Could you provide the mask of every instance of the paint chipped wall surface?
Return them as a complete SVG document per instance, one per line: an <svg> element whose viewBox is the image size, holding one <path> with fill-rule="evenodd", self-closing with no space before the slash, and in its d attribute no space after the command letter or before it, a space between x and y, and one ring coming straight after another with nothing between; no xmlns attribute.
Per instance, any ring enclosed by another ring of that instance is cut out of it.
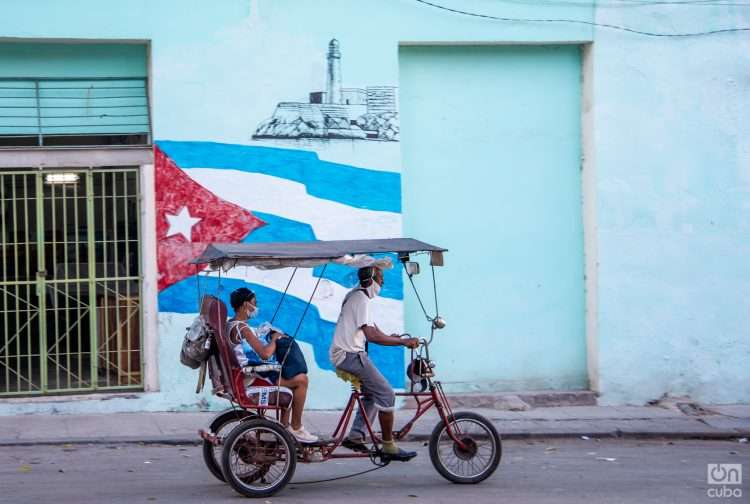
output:
<svg viewBox="0 0 750 504"><path fill-rule="evenodd" d="M186 260L210 241L253 242L279 240L386 237L402 234L402 201L413 201L418 189L402 185L403 134L399 100L399 44L441 43L574 44L593 42L587 69L593 92L582 101L592 120L584 153L594 174L593 194L596 228L586 228L586 254L595 254L597 312L588 343L589 379L607 403L641 403L666 393L691 395L705 402L749 402L750 314L743 293L750 292L750 221L746 218L750 199L748 97L749 39L745 33L681 40L646 38L582 24L497 23L445 13L405 0L378 3L344 0L323 2L245 1L79 2L75 3L6 1L0 25L1 37L149 41L156 184L156 235L159 242L158 350L159 390L105 401L6 402L0 405L0 414L46 411L68 412L220 408L226 405L208 394L194 395L195 372L181 366L177 358L180 341L197 308L197 279ZM574 2L489 4L481 0L460 1L460 9L518 18L568 18L667 31L750 25L750 10L727 6L641 6L625 9ZM349 389L333 375L325 352L344 292L353 284L350 270L329 270L299 338L311 369L310 407L340 407ZM261 318L268 318L287 282L281 273L240 269L201 285L225 298L235 287L248 285L259 294ZM376 308L384 330L403 330L405 294L401 273L390 272ZM505 345L517 343L519 328L505 327L502 333L475 333L469 342L458 339L473 328L452 328L451 337L441 342L444 351L458 356L466 344L501 354ZM504 378L502 367L477 370L468 364L440 368L447 381L477 381L479 390L489 390ZM292 284L282 328L290 330L321 270L307 270ZM375 355L390 381L403 385L404 353L390 348ZM470 202L461 202L447 218L457 227L464 220L492 222L492 216L472 214ZM471 312L475 293L467 292L452 310ZM407 320L417 320L416 305L406 297ZM446 268L465 268L452 262L448 252ZM482 184L496 183L491 174Z"/></svg>
<svg viewBox="0 0 750 504"><path fill-rule="evenodd" d="M673 39L664 42L598 29L592 46L593 82L592 118L594 125L592 153L596 172L596 208L598 255L598 334L601 401L605 403L642 403L665 393L688 396L710 403L749 402L750 398L750 306L746 298L750 288L750 173L750 33L743 32L714 37ZM597 9L596 22L626 25L638 24L654 32L690 31L750 25L750 11L747 7L708 5L699 8L659 9L657 5L638 9Z"/></svg>

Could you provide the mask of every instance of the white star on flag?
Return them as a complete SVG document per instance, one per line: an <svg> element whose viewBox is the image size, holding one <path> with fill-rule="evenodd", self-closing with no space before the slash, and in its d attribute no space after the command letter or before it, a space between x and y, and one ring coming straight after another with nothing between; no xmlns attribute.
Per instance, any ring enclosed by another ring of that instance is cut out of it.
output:
<svg viewBox="0 0 750 504"><path fill-rule="evenodd" d="M202 220L191 216L187 207L186 206L181 208L177 215L173 215L165 212L165 217L167 218L169 226L166 236L168 237L177 234L181 234L190 242L192 241L191 236L193 226Z"/></svg>

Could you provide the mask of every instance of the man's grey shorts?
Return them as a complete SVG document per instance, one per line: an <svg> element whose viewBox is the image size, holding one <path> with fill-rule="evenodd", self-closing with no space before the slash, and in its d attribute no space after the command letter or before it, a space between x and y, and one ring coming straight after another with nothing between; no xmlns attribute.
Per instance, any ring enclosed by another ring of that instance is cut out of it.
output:
<svg viewBox="0 0 750 504"><path fill-rule="evenodd" d="M345 358L337 368L352 374L358 377L362 384L362 392L368 395L374 402L374 406L381 411L393 411L395 408L395 394L393 389L389 383L372 362L366 352L352 353L347 352Z"/></svg>

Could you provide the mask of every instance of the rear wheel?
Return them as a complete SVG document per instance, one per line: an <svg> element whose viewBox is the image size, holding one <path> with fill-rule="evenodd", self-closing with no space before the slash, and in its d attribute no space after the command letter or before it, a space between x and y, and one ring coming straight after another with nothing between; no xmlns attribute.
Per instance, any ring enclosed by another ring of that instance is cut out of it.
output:
<svg viewBox="0 0 750 504"><path fill-rule="evenodd" d="M457 412L448 419L448 423L441 421L432 432L429 444L429 454L434 467L445 478L454 483L467 484L479 483L494 473L501 459L501 441L499 435L491 422L483 416L470 412ZM456 442L448 433L448 426L460 442Z"/></svg>
<svg viewBox="0 0 750 504"><path fill-rule="evenodd" d="M240 421L254 415L246 410L227 410L214 418L209 427L210 432L216 436L222 442L217 446L206 440L203 441L203 455L205 463L208 468L213 475L222 482L226 481L222 472L221 465L221 457L223 442L230 432Z"/></svg>
<svg viewBox="0 0 750 504"><path fill-rule="evenodd" d="M261 418L254 418L240 423L230 432L225 441L222 456L222 470L227 482L239 493L248 497L269 497L283 488L293 476L296 468L296 445L288 431L278 423Z"/></svg>

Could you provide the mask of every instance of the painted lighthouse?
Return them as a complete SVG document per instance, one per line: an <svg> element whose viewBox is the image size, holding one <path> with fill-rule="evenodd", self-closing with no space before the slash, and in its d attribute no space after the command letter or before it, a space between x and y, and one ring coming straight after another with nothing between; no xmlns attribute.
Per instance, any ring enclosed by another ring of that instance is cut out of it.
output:
<svg viewBox="0 0 750 504"><path fill-rule="evenodd" d="M329 44L327 58L327 70L326 93L326 103L331 104L340 104L342 101L342 88L341 84L342 80L341 71L341 54L338 41L334 37Z"/></svg>
<svg viewBox="0 0 750 504"><path fill-rule="evenodd" d="M399 128L397 106L397 88L393 86L368 86L364 88L345 88L342 84L342 54L339 41L334 38L328 43L325 85L325 91L309 91L309 102L282 101L278 103L272 117L261 122L257 127L253 135L253 139L333 139L399 141Z"/></svg>

